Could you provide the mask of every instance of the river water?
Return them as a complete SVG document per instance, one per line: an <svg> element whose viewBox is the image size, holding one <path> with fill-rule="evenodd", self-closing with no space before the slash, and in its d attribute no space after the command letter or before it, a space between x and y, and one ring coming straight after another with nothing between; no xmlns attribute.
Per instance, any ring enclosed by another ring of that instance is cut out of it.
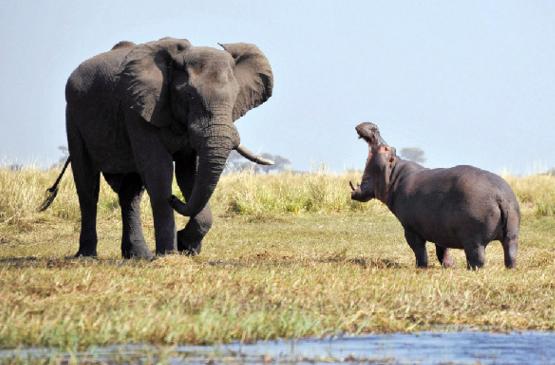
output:
<svg viewBox="0 0 555 365"><path fill-rule="evenodd" d="M310 339L263 341L251 344L235 343L211 346L192 346L186 345L169 348L160 348L148 345L122 345L99 348L91 348L87 351L71 354L45 349L0 350L0 363L16 359L33 362L48 359L56 359L63 362L70 360L91 363L140 363L144 364L160 362L177 365L186 364L215 364L222 363L237 364L282 363L305 364L336 363L405 364L555 364L555 332L522 332L500 333L465 331L461 332L422 332L414 334L387 334L334 337L322 339Z"/></svg>

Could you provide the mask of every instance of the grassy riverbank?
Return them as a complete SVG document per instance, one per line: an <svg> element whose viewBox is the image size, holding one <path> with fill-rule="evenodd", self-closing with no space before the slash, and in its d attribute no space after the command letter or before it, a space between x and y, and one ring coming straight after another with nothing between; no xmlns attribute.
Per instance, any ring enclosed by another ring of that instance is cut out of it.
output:
<svg viewBox="0 0 555 365"><path fill-rule="evenodd" d="M471 328L501 331L531 329L555 331L555 177L542 176L508 179L521 201L523 216L518 268L510 271L504 269L501 245L494 241L486 251L486 268L477 272L466 271L463 252L455 252L456 269L440 269L430 244L431 269L415 270L413 254L404 240L400 225L380 203L361 204L350 201L347 181L357 176L323 174L262 176L242 174L223 177L213 201L216 216L214 228L207 236L202 254L194 258L173 255L150 262L121 260L119 250L120 222L116 196L103 184L99 214L99 260L66 258L76 252L79 229L78 205L70 177L66 176L57 199L49 211L39 214L34 211L43 196L43 190L55 179L55 172L0 170L0 347L33 346L52 346L75 349L93 345L146 342L157 344L207 343L287 337L318 336L344 332L355 333ZM146 235L152 248L153 232L151 215L145 198L143 218ZM183 226L185 219L179 218L179 227Z"/></svg>

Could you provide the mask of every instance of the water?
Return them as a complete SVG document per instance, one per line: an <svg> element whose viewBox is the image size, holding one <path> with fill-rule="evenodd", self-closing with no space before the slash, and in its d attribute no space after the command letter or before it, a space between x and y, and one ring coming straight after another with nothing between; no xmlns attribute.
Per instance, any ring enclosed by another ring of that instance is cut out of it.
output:
<svg viewBox="0 0 555 365"><path fill-rule="evenodd" d="M188 364L226 363L235 364L280 363L306 364L335 363L406 364L555 364L555 332L514 332L505 334L499 333L465 331L440 333L434 332L423 332L415 334L394 334L336 337L324 339L311 339L263 341L252 344L233 343L224 345L208 346L179 346L171 348L161 348L145 345L127 345L92 348L85 352L72 354L56 353L48 349L0 350L0 362L16 357L32 361L54 357L63 360L74 360L92 363L152 363L160 361L175 365Z"/></svg>

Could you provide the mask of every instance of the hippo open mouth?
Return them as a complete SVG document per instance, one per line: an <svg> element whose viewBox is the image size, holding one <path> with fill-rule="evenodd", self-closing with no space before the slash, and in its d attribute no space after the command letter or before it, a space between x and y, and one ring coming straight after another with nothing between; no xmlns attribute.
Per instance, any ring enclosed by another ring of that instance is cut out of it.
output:
<svg viewBox="0 0 555 365"><path fill-rule="evenodd" d="M363 122L356 126L356 131L360 138L364 140L371 146L376 146L384 144L387 145L385 141L381 136L377 125L373 123L369 122Z"/></svg>
<svg viewBox="0 0 555 365"><path fill-rule="evenodd" d="M359 137L367 142L369 150L367 165L367 167L374 149L379 150L383 147L390 148L380 134L378 126L376 124L369 122L363 122L356 126L355 129ZM350 180L349 184L351 189L351 198L358 201L365 202L373 198L374 198L374 191L369 181L370 177L370 172L366 166L362 181L360 184L354 185Z"/></svg>

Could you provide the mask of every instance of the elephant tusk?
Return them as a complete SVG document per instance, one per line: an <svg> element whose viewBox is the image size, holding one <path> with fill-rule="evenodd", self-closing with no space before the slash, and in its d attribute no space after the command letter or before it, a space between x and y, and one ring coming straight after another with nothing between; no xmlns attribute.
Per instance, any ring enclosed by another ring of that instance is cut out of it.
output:
<svg viewBox="0 0 555 365"><path fill-rule="evenodd" d="M273 165L274 161L262 157L254 154L249 150L241 144L235 148L236 151L244 157L249 160L258 164L263 165Z"/></svg>

